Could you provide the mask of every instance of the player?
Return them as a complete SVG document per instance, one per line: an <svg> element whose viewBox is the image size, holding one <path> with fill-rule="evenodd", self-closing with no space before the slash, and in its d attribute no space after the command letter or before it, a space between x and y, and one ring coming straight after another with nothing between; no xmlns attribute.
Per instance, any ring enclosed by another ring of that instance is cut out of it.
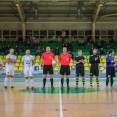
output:
<svg viewBox="0 0 117 117"><path fill-rule="evenodd" d="M115 70L114 65L117 61L115 60L113 54L114 56L114 50L111 49L109 52L109 54L106 58L106 78L107 76L106 83L106 88L108 88L109 78L110 80L110 84L111 88L114 88L113 85L114 82L113 77L115 77Z"/></svg>
<svg viewBox="0 0 117 117"><path fill-rule="evenodd" d="M41 67L43 67L43 72L44 76L43 81L43 86L42 90L45 90L45 87L47 75L49 72L50 76L51 87L54 91L53 82L53 71L52 60L55 61L54 64L55 67L56 65L56 59L54 54L50 51L50 47L46 47L46 52L43 53L41 59Z"/></svg>
<svg viewBox="0 0 117 117"><path fill-rule="evenodd" d="M92 85L93 79L93 75L97 76L96 77L97 87L97 89L101 88L99 86L99 71L98 64L100 63L100 59L98 55L97 54L97 49L93 49L93 54L91 55L89 59L89 63L91 64L90 73L90 87L93 88Z"/></svg>
<svg viewBox="0 0 117 117"><path fill-rule="evenodd" d="M12 84L13 82L14 70L14 66L16 62L16 57L14 54L13 56L14 50L12 47L10 50L10 52L6 57L6 76L4 81L5 85L5 89L7 89L7 86L8 78L10 78L10 84L11 88L14 88Z"/></svg>
<svg viewBox="0 0 117 117"><path fill-rule="evenodd" d="M61 78L61 87L62 91L64 87L63 88L64 79L64 75L66 75L66 78L67 88L70 89L69 84L69 78L70 72L70 68L69 63L70 65L71 58L70 54L67 53L67 48L65 47L63 47L63 53L60 54L59 59L61 66L60 70Z"/></svg>
<svg viewBox="0 0 117 117"><path fill-rule="evenodd" d="M22 57L22 63L24 67L24 73L26 86L26 90L29 90L29 86L28 81L29 83L29 79L30 77L31 89L34 90L35 90L33 78L33 68L34 62L34 58L31 54L30 56L30 50L26 50L26 55Z"/></svg>
<svg viewBox="0 0 117 117"><path fill-rule="evenodd" d="M75 61L74 62L76 65L76 89L78 89L79 75L81 75L82 79L83 88L85 84L84 71L85 58L82 56L82 50L79 50L78 52L78 56L75 57Z"/></svg>

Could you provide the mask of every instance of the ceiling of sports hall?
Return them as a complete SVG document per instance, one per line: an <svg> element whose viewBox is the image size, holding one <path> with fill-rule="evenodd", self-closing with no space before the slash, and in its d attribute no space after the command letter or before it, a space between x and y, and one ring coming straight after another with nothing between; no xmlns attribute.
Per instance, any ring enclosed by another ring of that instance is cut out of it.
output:
<svg viewBox="0 0 117 117"><path fill-rule="evenodd" d="M0 22L23 22L54 22L52 21L60 22L67 22L65 21L72 22L107 22L111 21L112 22L116 22L117 20L117 0L103 0L99 1L95 0L0 0Z"/></svg>

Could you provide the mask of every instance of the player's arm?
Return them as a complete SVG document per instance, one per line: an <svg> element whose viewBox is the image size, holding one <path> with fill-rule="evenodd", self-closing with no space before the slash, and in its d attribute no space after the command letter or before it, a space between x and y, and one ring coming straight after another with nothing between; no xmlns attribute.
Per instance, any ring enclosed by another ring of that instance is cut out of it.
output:
<svg viewBox="0 0 117 117"><path fill-rule="evenodd" d="M106 62L108 65L112 63L113 62L109 59L108 55L106 58Z"/></svg>
<svg viewBox="0 0 117 117"><path fill-rule="evenodd" d="M92 56L90 56L89 59L89 63L92 64Z"/></svg>
<svg viewBox="0 0 117 117"><path fill-rule="evenodd" d="M2 66L2 59L0 59L0 66Z"/></svg>
<svg viewBox="0 0 117 117"><path fill-rule="evenodd" d="M6 62L8 63L14 61L12 59L8 58L6 58Z"/></svg>
<svg viewBox="0 0 117 117"><path fill-rule="evenodd" d="M100 63L100 59L99 56L98 56L95 61L98 63Z"/></svg>
<svg viewBox="0 0 117 117"><path fill-rule="evenodd" d="M76 60L76 58L75 56L74 64L79 64L80 62Z"/></svg>
<svg viewBox="0 0 117 117"><path fill-rule="evenodd" d="M24 57L22 57L22 64L24 67Z"/></svg>
<svg viewBox="0 0 117 117"><path fill-rule="evenodd" d="M15 63L16 63L16 58L15 56L12 62Z"/></svg>
<svg viewBox="0 0 117 117"><path fill-rule="evenodd" d="M85 58L83 56L82 63L85 64Z"/></svg>

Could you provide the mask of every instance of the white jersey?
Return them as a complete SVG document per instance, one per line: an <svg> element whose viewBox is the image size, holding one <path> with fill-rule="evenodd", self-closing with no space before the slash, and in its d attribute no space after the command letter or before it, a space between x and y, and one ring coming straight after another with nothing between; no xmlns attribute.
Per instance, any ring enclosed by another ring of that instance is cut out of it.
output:
<svg viewBox="0 0 117 117"><path fill-rule="evenodd" d="M33 67L32 62L34 59L35 58L31 55L27 56L26 55L22 57L22 62L24 62L24 69L27 68L32 68Z"/></svg>
<svg viewBox="0 0 117 117"><path fill-rule="evenodd" d="M9 53L6 57L6 59L11 59L16 60L16 56L14 55L10 55ZM14 67L15 63L13 62L6 62L6 67Z"/></svg>
<svg viewBox="0 0 117 117"><path fill-rule="evenodd" d="M2 59L0 57L0 65L2 65Z"/></svg>

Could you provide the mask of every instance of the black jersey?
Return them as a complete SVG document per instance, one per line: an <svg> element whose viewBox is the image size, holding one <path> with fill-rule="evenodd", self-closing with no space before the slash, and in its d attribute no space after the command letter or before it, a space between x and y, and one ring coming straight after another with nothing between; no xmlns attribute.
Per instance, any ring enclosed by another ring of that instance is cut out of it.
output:
<svg viewBox="0 0 117 117"><path fill-rule="evenodd" d="M79 62L80 60L84 60L86 59L82 56L76 56L75 59L76 62ZM83 67L84 67L84 65L81 61L80 63L76 64L76 68Z"/></svg>
<svg viewBox="0 0 117 117"><path fill-rule="evenodd" d="M98 55L91 55L89 59L89 63L90 63L92 67L94 67L98 66L99 62L100 64L100 59ZM95 58L97 58L96 62L95 59Z"/></svg>

